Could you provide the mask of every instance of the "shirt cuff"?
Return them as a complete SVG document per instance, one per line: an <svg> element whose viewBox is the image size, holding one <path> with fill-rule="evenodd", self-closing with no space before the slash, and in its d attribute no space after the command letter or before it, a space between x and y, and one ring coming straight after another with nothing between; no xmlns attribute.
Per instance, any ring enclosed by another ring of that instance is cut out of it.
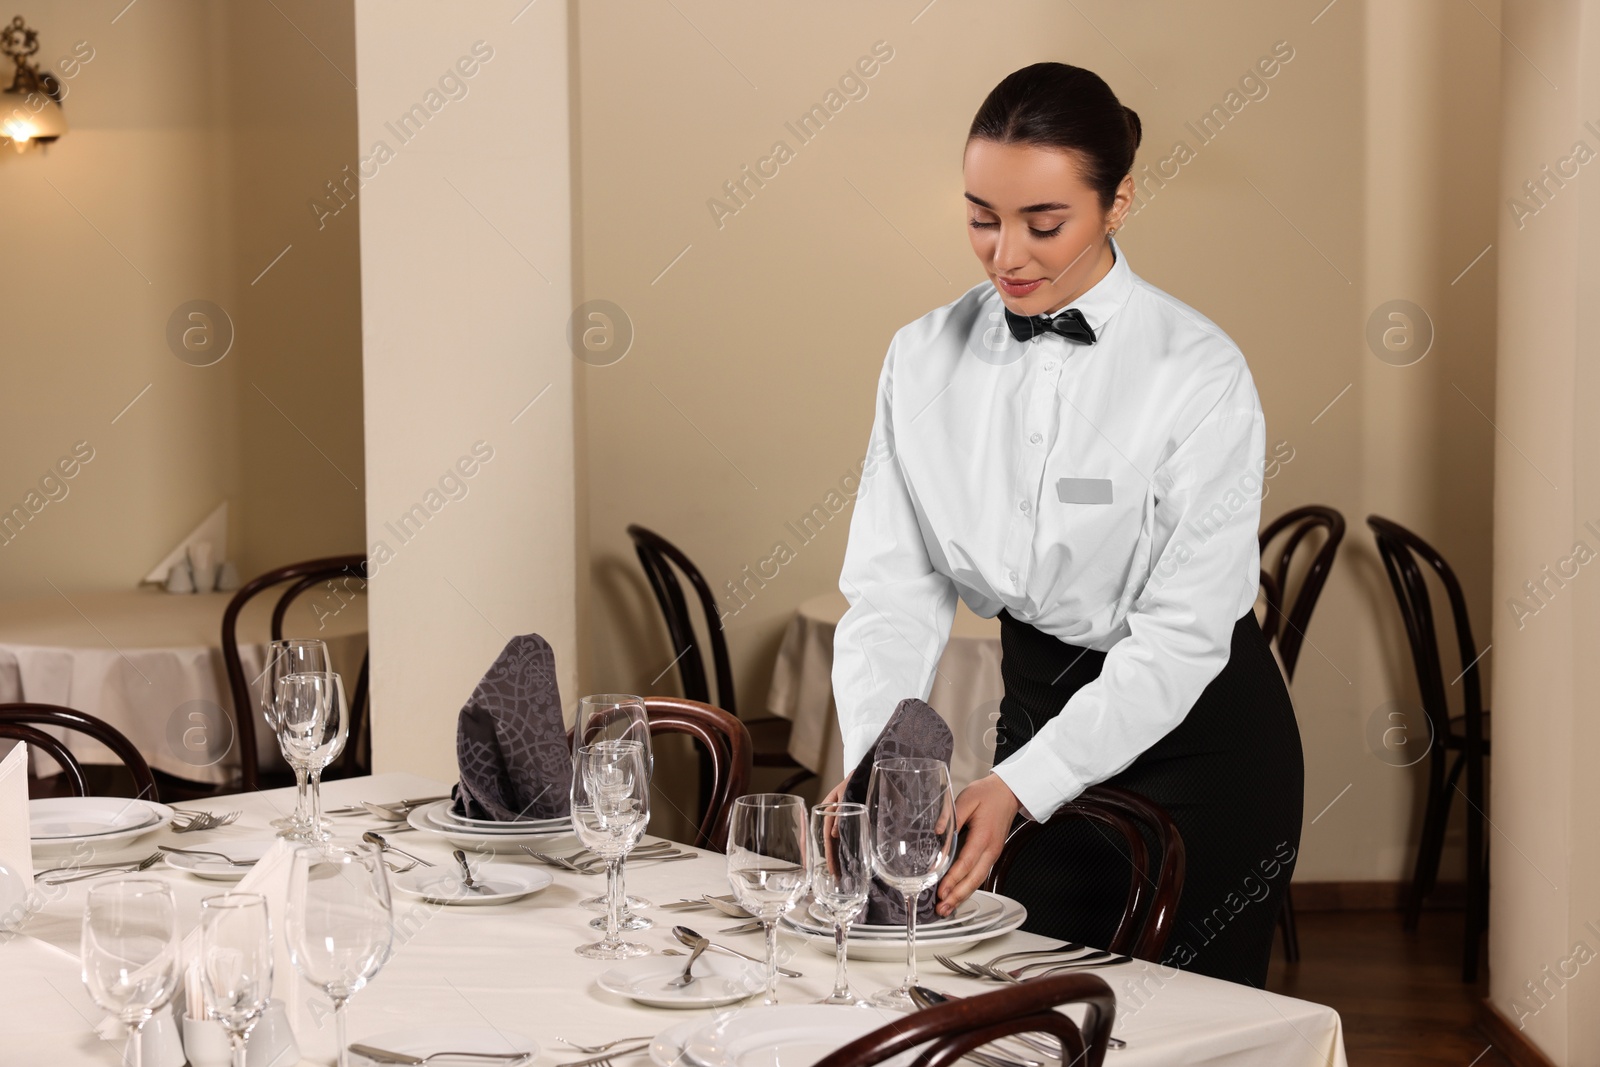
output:
<svg viewBox="0 0 1600 1067"><path fill-rule="evenodd" d="M1064 804L1078 796L1088 786L1070 768L1045 746L1035 743L1030 743L992 770L1012 791L1028 816L1038 822L1046 822Z"/></svg>

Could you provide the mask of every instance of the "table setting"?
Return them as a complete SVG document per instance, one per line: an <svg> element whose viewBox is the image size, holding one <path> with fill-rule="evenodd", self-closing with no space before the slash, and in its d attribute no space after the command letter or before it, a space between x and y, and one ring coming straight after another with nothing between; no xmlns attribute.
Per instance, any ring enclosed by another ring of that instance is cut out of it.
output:
<svg viewBox="0 0 1600 1067"><path fill-rule="evenodd" d="M623 693L583 697L568 735L548 644L527 634L513 639L468 699L457 724L457 783L393 773L323 782L317 772L336 757L345 737L342 685L327 669L284 672L262 699L286 758L306 766L305 787L210 799L216 826L180 833L198 815L122 815L80 828L76 813L50 812L50 828L137 835L71 849L59 862L34 846L43 875L72 869L78 881L27 880L25 905L0 922L0 1025L20 1063L235 1064L533 1064L555 1067L703 1067L810 1062L912 1010L1076 967L1102 976L1118 994L1113 1062L1128 1065L1181 1062L1344 1064L1337 1014L1323 1007L1025 933L1026 908L1000 895L978 892L947 919L932 914L931 895L954 855L953 796L936 715L918 700L901 703L842 803L812 807L796 796L760 793L734 799L724 855L649 836L652 755L643 699ZM1053 1045L1009 1040L968 1057L984 1067L1046 1067ZM0 766L0 869L23 866L6 851L7 810L17 807Z"/></svg>

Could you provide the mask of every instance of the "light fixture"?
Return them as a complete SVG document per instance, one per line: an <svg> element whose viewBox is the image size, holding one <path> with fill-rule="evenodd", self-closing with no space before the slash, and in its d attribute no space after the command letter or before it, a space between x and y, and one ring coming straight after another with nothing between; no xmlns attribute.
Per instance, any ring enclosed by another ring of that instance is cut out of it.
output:
<svg viewBox="0 0 1600 1067"><path fill-rule="evenodd" d="M39 49L38 32L27 27L19 14L0 31L0 50L14 61L16 69L12 85L0 93L0 140L9 140L19 153L34 145L49 144L67 131L67 125L60 103L63 93L60 81L48 70L41 72L36 64L28 61Z"/></svg>

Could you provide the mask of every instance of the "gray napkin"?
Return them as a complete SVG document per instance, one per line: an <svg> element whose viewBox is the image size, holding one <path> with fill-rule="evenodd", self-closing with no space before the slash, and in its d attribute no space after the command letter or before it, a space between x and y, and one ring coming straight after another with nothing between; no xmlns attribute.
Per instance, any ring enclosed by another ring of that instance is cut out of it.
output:
<svg viewBox="0 0 1600 1067"><path fill-rule="evenodd" d="M953 753L953 735L948 725L930 705L916 698L907 698L899 703L877 739L850 776L844 795L845 801L865 803L873 764L878 760L896 758L933 758L949 762ZM903 894L874 876L866 906L857 921L883 925L905 925L906 917ZM917 899L917 918L919 923L935 920L936 890L936 885L922 892Z"/></svg>
<svg viewBox="0 0 1600 1067"><path fill-rule="evenodd" d="M514 636L476 687L458 717L457 752L460 781L453 791L452 811L463 817L503 821L564 816L570 814L571 752L568 748L553 654L549 643L536 634Z"/></svg>

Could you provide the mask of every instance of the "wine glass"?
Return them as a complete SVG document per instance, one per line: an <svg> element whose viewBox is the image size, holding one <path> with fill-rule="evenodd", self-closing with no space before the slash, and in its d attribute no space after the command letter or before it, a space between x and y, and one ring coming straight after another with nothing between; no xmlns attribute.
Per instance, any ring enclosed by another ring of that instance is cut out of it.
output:
<svg viewBox="0 0 1600 1067"><path fill-rule="evenodd" d="M303 977L333 1001L339 1067L349 1067L345 1007L350 998L373 978L389 959L393 942L393 915L390 889L380 849L366 844L347 846L307 846L296 850L290 874L286 937L292 962Z"/></svg>
<svg viewBox="0 0 1600 1067"><path fill-rule="evenodd" d="M179 949L175 901L169 885L154 879L132 879L97 885L90 890L83 915L81 935L82 979L93 1001L114 1014L131 1029L130 1047L132 1067L142 1066L142 1028L155 1012L170 1002L179 981Z"/></svg>
<svg viewBox="0 0 1600 1067"><path fill-rule="evenodd" d="M811 811L809 848L811 893L816 908L828 916L834 924L836 948L836 972L833 992L819 1003L841 1005L857 1005L865 1003L849 991L846 979L847 943L849 928L868 898L872 877L869 830L866 806L859 803L839 802L819 805Z"/></svg>
<svg viewBox="0 0 1600 1067"><path fill-rule="evenodd" d="M280 679L291 674L332 670L327 646L321 639L287 639L270 642L267 663L261 675L261 702L264 718L278 738L281 750L283 745L277 718L277 697ZM305 767L294 765L284 749L284 757L295 774L297 795L296 808L291 815L270 821L270 825L290 836L300 836L309 826L308 781Z"/></svg>
<svg viewBox="0 0 1600 1067"><path fill-rule="evenodd" d="M598 694L580 698L573 734L574 755L580 746L603 740L636 740L644 746L647 776L653 776L653 753L647 712L642 697L626 694ZM653 920L632 911L652 906L648 900L625 895L625 864L618 869L617 890L623 894L620 918L620 929L634 931L653 927ZM609 912L609 888L608 893L580 900L580 905L590 910ZM608 919L604 914L589 923L595 929L605 929Z"/></svg>
<svg viewBox="0 0 1600 1067"><path fill-rule="evenodd" d="M649 819L649 773L642 743L637 740L606 740L578 747L572 779L571 809L574 826L579 842L605 860L609 903L604 940L579 946L576 953L592 959L617 959L648 955L650 948L620 940L620 914L622 906L621 862L642 836Z"/></svg>
<svg viewBox="0 0 1600 1067"><path fill-rule="evenodd" d="M917 900L921 892L934 886L952 863L956 838L954 800L948 766L943 760L919 758L897 758L877 761L871 771L866 802L869 813L872 867L879 878L902 893L905 900L907 959L905 980L899 987L874 994L870 1003L882 1007L912 1010L911 988L916 982L915 932Z"/></svg>
<svg viewBox="0 0 1600 1067"><path fill-rule="evenodd" d="M210 1015L221 1022L230 1035L233 1067L246 1067L245 1039L264 1011L270 997L274 962L266 898L256 893L227 893L201 899L198 968Z"/></svg>
<svg viewBox="0 0 1600 1067"><path fill-rule="evenodd" d="M803 894L810 880L807 865L807 819L805 802L798 796L768 793L736 797L731 814L726 861L729 880L736 902L762 921L766 936L766 991L763 1004L776 1005L777 965L777 920L793 908Z"/></svg>
<svg viewBox="0 0 1600 1067"><path fill-rule="evenodd" d="M323 824L320 784L322 770L343 751L348 735L349 719L341 676L330 671L287 674L278 680L275 706L281 746L289 763L307 774L311 801L311 816L302 831L285 833L290 839L311 842L326 842L330 836Z"/></svg>

